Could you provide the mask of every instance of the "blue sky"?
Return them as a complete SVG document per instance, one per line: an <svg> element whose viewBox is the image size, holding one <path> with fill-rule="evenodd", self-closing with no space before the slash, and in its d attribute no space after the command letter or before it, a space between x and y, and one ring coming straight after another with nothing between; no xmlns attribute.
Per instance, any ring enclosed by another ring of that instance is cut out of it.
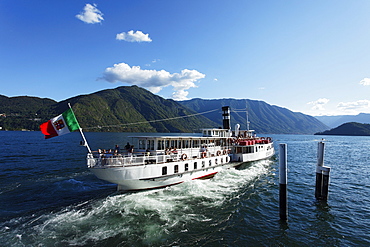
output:
<svg viewBox="0 0 370 247"><path fill-rule="evenodd" d="M295 111L311 115L345 115L363 112L370 113L370 0L344 1L287 1L271 0L267 1L237 0L230 1L208 0L161 0L157 1L141 0L83 1L77 0L55 1L1 0L0 5L0 83L1 87L0 94L11 97L25 95L49 98L59 101L78 95L121 86L136 85L143 87L162 97L178 100L196 98L211 99L228 98L260 100Z"/></svg>

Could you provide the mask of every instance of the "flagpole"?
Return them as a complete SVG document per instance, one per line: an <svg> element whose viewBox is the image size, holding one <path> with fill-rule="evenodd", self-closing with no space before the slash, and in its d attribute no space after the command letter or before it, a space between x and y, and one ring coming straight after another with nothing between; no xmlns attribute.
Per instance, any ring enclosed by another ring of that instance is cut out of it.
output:
<svg viewBox="0 0 370 247"><path fill-rule="evenodd" d="M79 130L82 137L84 141L84 146L86 146L88 150L89 153L93 153L92 152L83 133L82 129L80 126ZM73 110L69 102L68 104L69 108ZM77 118L76 119L77 121Z"/></svg>

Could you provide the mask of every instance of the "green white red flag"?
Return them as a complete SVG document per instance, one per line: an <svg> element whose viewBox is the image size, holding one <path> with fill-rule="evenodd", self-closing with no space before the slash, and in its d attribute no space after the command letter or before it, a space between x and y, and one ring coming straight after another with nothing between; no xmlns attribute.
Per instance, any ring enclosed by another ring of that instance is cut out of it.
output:
<svg viewBox="0 0 370 247"><path fill-rule="evenodd" d="M40 129L43 134L45 135L45 139L48 139L57 136L64 135L79 129L80 127L72 109L71 108L66 111L60 115L55 117L44 123L40 125Z"/></svg>

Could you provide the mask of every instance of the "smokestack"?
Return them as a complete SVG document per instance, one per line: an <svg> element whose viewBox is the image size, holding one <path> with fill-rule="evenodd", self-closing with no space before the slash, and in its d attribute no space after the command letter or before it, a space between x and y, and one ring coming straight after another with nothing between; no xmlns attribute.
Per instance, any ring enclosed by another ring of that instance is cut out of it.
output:
<svg viewBox="0 0 370 247"><path fill-rule="evenodd" d="M223 108L222 106L223 125L223 129L227 129L230 130L230 107L228 106L224 106Z"/></svg>

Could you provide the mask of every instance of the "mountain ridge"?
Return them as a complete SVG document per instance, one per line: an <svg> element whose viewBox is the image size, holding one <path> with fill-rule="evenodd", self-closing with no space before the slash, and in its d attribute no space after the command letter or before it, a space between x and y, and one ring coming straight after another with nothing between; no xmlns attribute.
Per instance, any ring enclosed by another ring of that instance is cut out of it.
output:
<svg viewBox="0 0 370 247"><path fill-rule="evenodd" d="M356 122L366 124L370 124L370 114L368 113L360 113L356 115L347 115L327 116L315 116L318 120L322 122L331 128L337 127L345 123L352 122Z"/></svg>
<svg viewBox="0 0 370 247"><path fill-rule="evenodd" d="M231 107L231 125L240 124L242 129L246 129L246 108L248 112L250 127L260 133L281 134L311 134L328 129L328 127L315 118L301 113L297 113L281 107L270 105L263 101L244 99L209 99L205 100L198 98L180 102L195 111L202 112L227 105ZM214 113L208 116L211 120L221 124L222 119L216 118Z"/></svg>
<svg viewBox="0 0 370 247"><path fill-rule="evenodd" d="M85 131L115 131L138 132L193 132L202 128L216 128L222 126L221 106L230 106L232 111L231 118L233 124L237 122L244 128L246 124L245 101L247 104L252 128L261 133L312 134L329 128L316 119L312 121L313 117L299 113L295 113L285 108L270 105L262 101L228 99L208 100L196 99L180 102L163 98L137 86L123 86L113 89L107 89L88 94L80 95L58 102L50 99L25 96L11 97L0 95L0 126L8 130L18 130L22 129L33 130L39 130L39 124L60 114L69 108L67 103L71 103L78 120ZM207 111L209 113L190 117L185 116ZM210 112L216 109L220 110Z"/></svg>

